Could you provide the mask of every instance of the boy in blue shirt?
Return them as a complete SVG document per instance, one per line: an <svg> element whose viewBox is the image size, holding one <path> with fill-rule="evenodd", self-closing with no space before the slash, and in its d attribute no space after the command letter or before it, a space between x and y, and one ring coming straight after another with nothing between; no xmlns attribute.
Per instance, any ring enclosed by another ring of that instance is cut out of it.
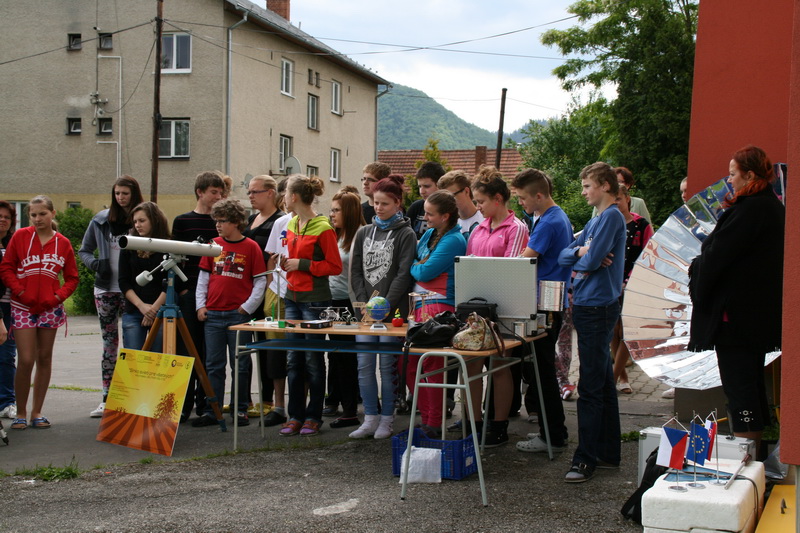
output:
<svg viewBox="0 0 800 533"><path fill-rule="evenodd" d="M567 483L581 483L592 478L596 467L616 468L620 461L620 427L618 402L609 347L614 327L619 317L626 238L626 222L615 202L618 186L614 168L605 163L598 162L584 168L581 172L582 195L589 205L597 209L599 215L589 221L579 236L559 254L559 265L571 267L575 272L573 287L573 321L578 337L580 365L577 408L579 433L578 447L573 457L572 466L564 478Z"/></svg>
<svg viewBox="0 0 800 533"><path fill-rule="evenodd" d="M535 169L525 169L516 175L511 184L523 209L537 217L533 225L529 241L522 255L537 258L537 276L539 280L568 282L571 275L571 267L560 265L558 261L559 253L573 240L571 224L566 214L553 200L551 194L552 184L547 174ZM555 311L552 315L552 325L547 331L547 336L534 342L536 356L535 361L539 372L544 409L547 416L549 435L553 451L560 452L566 449L568 435L555 367L556 345L562 322L562 313ZM517 443L516 449L523 452L547 452L543 417L539 416L540 433L532 438ZM538 395L535 400L538 408Z"/></svg>

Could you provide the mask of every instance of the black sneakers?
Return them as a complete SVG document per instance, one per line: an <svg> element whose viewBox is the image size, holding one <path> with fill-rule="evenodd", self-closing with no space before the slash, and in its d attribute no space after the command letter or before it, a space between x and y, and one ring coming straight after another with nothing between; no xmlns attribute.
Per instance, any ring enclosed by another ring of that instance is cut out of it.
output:
<svg viewBox="0 0 800 533"><path fill-rule="evenodd" d="M509 439L507 432L508 424L508 420L503 421L490 421L488 424L488 430L485 437L484 447L489 448L496 447L506 443Z"/></svg>

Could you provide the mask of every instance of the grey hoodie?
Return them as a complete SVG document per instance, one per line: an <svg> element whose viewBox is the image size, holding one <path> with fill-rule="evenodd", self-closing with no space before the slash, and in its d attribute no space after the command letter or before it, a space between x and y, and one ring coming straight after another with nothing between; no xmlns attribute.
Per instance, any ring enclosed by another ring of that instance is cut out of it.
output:
<svg viewBox="0 0 800 533"><path fill-rule="evenodd" d="M417 240L408 218L401 218L386 230L382 230L373 223L360 228L354 240L350 264L350 282L357 301L366 302L375 290L389 301L392 311L387 319L393 318L395 309L399 309L402 317L408 316L408 293L413 289L414 281L409 271L415 259Z"/></svg>

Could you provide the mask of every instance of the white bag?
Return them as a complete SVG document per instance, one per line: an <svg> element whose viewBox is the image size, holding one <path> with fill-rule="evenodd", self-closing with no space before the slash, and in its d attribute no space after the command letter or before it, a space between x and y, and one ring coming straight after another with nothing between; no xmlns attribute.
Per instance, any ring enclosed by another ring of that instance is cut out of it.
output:
<svg viewBox="0 0 800 533"><path fill-rule="evenodd" d="M442 453L440 449L431 448L422 448L411 446L411 459L408 472L408 483L441 483L441 478ZM408 453L407 451L403 453L401 462L400 483L402 483L403 472L407 461Z"/></svg>

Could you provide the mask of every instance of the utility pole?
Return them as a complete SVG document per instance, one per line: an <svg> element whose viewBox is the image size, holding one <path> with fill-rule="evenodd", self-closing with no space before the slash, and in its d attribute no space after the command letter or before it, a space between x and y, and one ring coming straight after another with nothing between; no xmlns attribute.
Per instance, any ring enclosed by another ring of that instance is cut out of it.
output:
<svg viewBox="0 0 800 533"><path fill-rule="evenodd" d="M157 0L156 35L156 51L153 104L154 102L153 118L152 149L151 160L151 191L150 198L152 202L157 203L158 189L159 140L159 136L161 124L160 103L161 70L162 50L163 12L163 0Z"/></svg>
<svg viewBox="0 0 800 533"><path fill-rule="evenodd" d="M495 162L495 168L499 169L500 165L502 150L503 132L504 126L504 122L505 106L507 89L503 87L502 91L501 102L500 117L498 134L497 139Z"/></svg>

